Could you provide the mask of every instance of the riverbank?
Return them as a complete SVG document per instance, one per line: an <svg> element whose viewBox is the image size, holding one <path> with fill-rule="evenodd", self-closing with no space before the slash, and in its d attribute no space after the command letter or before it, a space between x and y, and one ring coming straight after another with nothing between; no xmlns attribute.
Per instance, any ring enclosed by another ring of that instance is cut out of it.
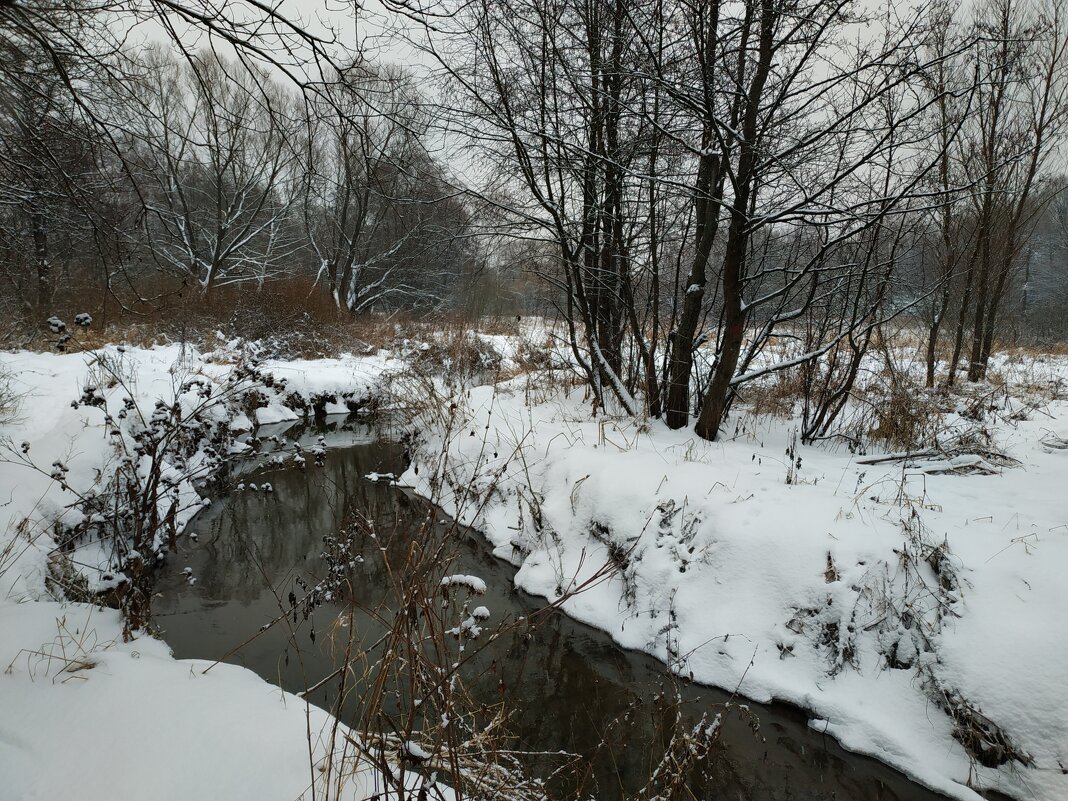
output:
<svg viewBox="0 0 1068 801"><path fill-rule="evenodd" d="M553 601L601 571L603 578L563 604L569 614L609 633L618 644L655 655L679 674L763 701L780 699L813 712L812 726L954 798L976 799L975 788L994 788L1018 798L1065 798L1068 704L1062 679L1068 646L1057 636L1068 608L1059 582L1068 564L1068 504L1064 497L1068 402L1058 395L1068 373L1064 360L1050 359L1023 375L1007 360L997 364L1004 385L971 400L962 393L943 398L945 448L912 456L797 442L795 421L740 407L724 440L712 444L642 419L590 416L589 400L565 370L538 372L517 338L476 334L477 346L462 354L432 342L402 341L395 350L314 360L251 359L235 345L208 354L177 345L151 349L111 347L85 354L3 354L21 408L0 430L9 443L0 466L0 624L5 632L0 694L0 774L19 776L15 798L69 794L100 799L139 793L158 744L143 735L159 719L187 737L182 756L209 765L163 799L235 786L228 798L264 797L239 786L247 764L219 757L244 736L262 754L298 751L299 759L271 759L263 781L295 799L323 778L316 769L337 741L332 718L239 668L214 668L206 677L113 612L69 599L127 601L112 504L126 482L156 478L153 502L140 518L155 522L142 553L164 552L205 503L203 489L222 464L257 451L255 425L400 403L418 418L419 435L408 444L414 463L402 480L455 516L484 532L497 554L517 565L516 585ZM448 381L461 354L467 375L514 379L472 389ZM79 759L48 769L54 744L79 749ZM271 455L295 464L317 458L314 446ZM144 756L145 770L125 772L119 763ZM410 371L421 360L433 369Z"/></svg>
<svg viewBox="0 0 1068 801"><path fill-rule="evenodd" d="M238 667L188 660L173 660L165 643L130 627L117 611L68 599L123 591L123 551L108 535L117 479L126 471L144 481L156 473L166 488L155 497L160 519L174 518L153 536L178 535L206 502L202 488L228 458L240 458L252 447L237 437L257 423L293 419L306 413L354 410L371 403L381 382L405 363L387 353L322 360L248 363L236 347L210 354L175 345L150 349L111 347L83 354L13 353L0 356L19 404L12 418L0 427L6 445L0 466L0 657L0 771L5 799L73 797L106 801L149 794L156 799L365 798L376 789L376 775L356 759L345 728L325 712ZM110 501L94 514L90 509L102 498ZM167 547L161 540L146 547Z"/></svg>
<svg viewBox="0 0 1068 801"><path fill-rule="evenodd" d="M738 411L723 441L710 443L652 422L617 417L591 420L583 391L547 385L534 374L458 397L448 421L427 424L413 467L401 480L488 537L497 554L517 565L516 586L553 601L590 581L608 565L615 573L564 602L566 612L611 634L623 646L643 650L667 662L677 673L763 701L783 700L812 711L813 726L838 738L847 748L879 758L941 793L974 801L984 789L1048 801L1068 798L1068 690L1063 681L1068 645L1059 634L1068 611L1062 576L1068 568L1068 504L1062 491L1068 476L1068 403L1049 394L1033 395L1034 372L1014 377L1012 363L998 361L1007 389L985 399L981 419L972 419L962 394L945 415L945 449L917 455L853 452L844 445L801 446L792 420ZM1052 383L1061 387L1068 369L1063 359L1044 363Z"/></svg>
<svg viewBox="0 0 1068 801"><path fill-rule="evenodd" d="M321 435L334 444L320 465L304 470L288 465L241 463L240 483L271 484L272 493L234 489L217 497L211 508L198 516L159 579L153 619L178 658L229 659L295 693L346 666L348 631L355 637L352 691L339 713L344 723L367 726L364 692L379 681L379 671L363 672L364 653L383 654L382 639L403 608L411 583L389 580L406 561L414 540L435 554L439 572L480 577L487 590L473 602L490 612L479 640L464 644L469 660L455 672L464 691L453 731L466 741L464 721L505 713L506 749L523 748L523 775L546 779L549 799L595 798L601 801L651 799L650 774L665 749L665 728L686 735L704 719L720 721L711 758L685 778L695 798L754 798L763 801L845 798L855 801L945 801L883 764L843 750L834 740L808 728L803 712L783 705L764 706L694 683L672 680L658 660L617 647L606 634L561 613L545 614L544 601L514 589L514 567L492 555L483 535L455 525L425 525L429 506L389 482L366 480L371 472L401 472L404 447L392 441L396 430L331 418L283 435L313 444ZM299 597L324 576L323 531L349 533L347 551L351 561L341 598L258 635L236 653L226 654L278 615L279 603L291 590ZM447 739L448 730L437 714L444 699L419 704L421 741L430 749ZM309 696L322 707L337 710L338 687L333 681ZM386 696L403 695L411 675L406 671L385 677ZM446 626L460 625L465 618L461 595L453 594ZM413 711L403 704L390 710L391 728ZM452 666L459 645L452 638L442 660ZM354 524L354 512L374 522L373 530ZM343 628L333 626L339 615L352 615ZM569 754L582 755L568 770ZM186 567L197 581L188 583Z"/></svg>

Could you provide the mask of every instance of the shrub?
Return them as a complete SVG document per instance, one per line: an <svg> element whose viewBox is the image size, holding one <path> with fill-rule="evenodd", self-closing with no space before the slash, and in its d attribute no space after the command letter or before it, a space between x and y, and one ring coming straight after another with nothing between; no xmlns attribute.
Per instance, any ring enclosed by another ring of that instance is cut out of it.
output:
<svg viewBox="0 0 1068 801"><path fill-rule="evenodd" d="M14 386L13 377L4 365L0 364L0 426L13 422L17 417L19 407L20 397Z"/></svg>

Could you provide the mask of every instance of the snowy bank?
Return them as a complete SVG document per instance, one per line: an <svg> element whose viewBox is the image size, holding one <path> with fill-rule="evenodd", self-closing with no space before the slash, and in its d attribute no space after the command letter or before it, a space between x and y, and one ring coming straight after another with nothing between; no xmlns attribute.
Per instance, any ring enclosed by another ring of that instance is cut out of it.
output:
<svg viewBox="0 0 1068 801"><path fill-rule="evenodd" d="M114 570L120 555L96 527L104 528L110 507L94 509L123 469L142 482L153 457L160 475L159 516L169 515L173 501L174 528L179 533L204 502L198 490L228 458L247 450L235 437L259 424L293 420L316 413L350 413L372 406L382 383L404 363L385 354L306 361L235 363L211 361L194 349L176 345L147 349L117 346L80 354L17 353L0 355L0 366L12 376L12 390L22 397L14 421L0 428L0 486L10 489L11 499L0 510L0 597L32 597L43 590L57 546L78 552L75 562L92 590L107 588L103 575Z"/></svg>
<svg viewBox="0 0 1068 801"><path fill-rule="evenodd" d="M77 798L86 801L146 797L187 801L192 798L248 799L367 798L376 788L374 772L359 765L345 736L349 732L325 712L275 688L246 669L223 664L204 674L207 662L173 659L164 643L147 636L123 644L118 613L85 605L40 602L0 605L0 658L7 670L0 678L0 772L5 800Z"/></svg>
<svg viewBox="0 0 1068 801"><path fill-rule="evenodd" d="M235 363L176 345L151 349L111 347L87 354L0 353L0 363L21 400L13 421L0 425L0 662L0 771L5 799L55 798L108 799L150 796L157 799L221 798L232 799L366 797L376 789L374 772L357 771L346 731L330 716L238 667L173 660L165 644L130 628L116 611L54 599L123 592L123 587L137 584L123 573L138 564L130 521L154 520L141 547L144 554L162 553L204 503L200 488L228 458L246 449L234 438L253 425L318 412L351 411L372 402L379 383L402 363L385 354L312 361ZM148 508L134 512L117 501L131 487L152 498Z"/></svg>
<svg viewBox="0 0 1068 801"><path fill-rule="evenodd" d="M877 757L936 790L959 799L978 799L974 788L995 788L1018 799L1068 799L1068 639L1063 636L1068 604L1063 582L1068 560L1068 403L1058 400L1031 412L1008 406L993 422L996 443L1019 464L994 467L981 457L863 460L844 448L800 446L789 422L737 412L722 441L712 443L636 419L591 419L581 392L539 387L536 375L459 395L446 423L428 423L416 450L416 463L400 480L486 534L498 555L517 564L516 584L527 591L556 600L610 564L616 573L564 602L566 612L607 631L623 646L649 651L678 672L761 701L784 700L812 711L813 724L851 749Z"/></svg>

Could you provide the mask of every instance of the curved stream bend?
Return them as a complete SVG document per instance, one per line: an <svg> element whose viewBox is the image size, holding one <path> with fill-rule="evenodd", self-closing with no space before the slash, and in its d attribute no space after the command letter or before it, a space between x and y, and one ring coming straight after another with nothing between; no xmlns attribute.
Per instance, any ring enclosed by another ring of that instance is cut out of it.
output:
<svg viewBox="0 0 1068 801"><path fill-rule="evenodd" d="M219 659L280 613L277 592L284 596L297 577L311 584L324 573L323 536L335 534L358 511L381 526L416 526L426 511L393 487L364 479L369 472L400 472L403 452L366 425L331 423L296 438L308 448L324 437L329 449L322 466L268 466L263 458L243 464L231 478L247 487L221 497L190 525L195 538L183 538L179 554L170 560L159 584L154 619L177 658ZM607 635L555 613L534 630L532 637L503 638L492 647L495 671L475 692L491 695L506 681L519 746L533 751L565 750L585 755L595 754L593 772L598 798L608 801L640 788L648 775L650 754L656 752L658 735L651 708L666 679L663 665L648 656L619 649ZM942 798L877 761L844 751L836 742L809 729L804 713L788 706L748 704L755 718L730 713L725 720L709 785L699 791L708 798L769 800L930 801ZM265 632L228 659L295 693L333 672L337 663L320 635L317 645L311 637L315 615L298 630L299 655L283 626ZM511 567L492 556L483 539L468 532L461 543L457 571L479 576L489 585L484 602L496 620L524 615L541 606L538 600L514 591ZM353 577L355 601L367 609L382 598L381 553L367 547ZM690 686L681 690L691 719L729 699L727 694L711 688ZM638 709L626 733L608 725L629 707ZM609 753L597 749L602 731L612 728L618 743ZM367 618L358 624L365 643L378 639L374 624ZM331 701L326 688L311 697L328 708ZM358 711L353 704L341 716L354 720ZM272 486L268 493L259 488L266 481Z"/></svg>

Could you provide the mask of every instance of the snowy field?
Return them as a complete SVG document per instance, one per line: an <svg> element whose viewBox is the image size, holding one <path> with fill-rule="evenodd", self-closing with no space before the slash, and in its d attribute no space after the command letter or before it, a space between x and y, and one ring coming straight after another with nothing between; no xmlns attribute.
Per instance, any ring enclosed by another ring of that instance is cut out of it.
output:
<svg viewBox="0 0 1068 801"><path fill-rule="evenodd" d="M813 726L957 799L977 799L973 788L995 788L1017 799L1068 799L1067 595L1063 589L1068 553L1068 404L1056 390L1068 381L1068 360L1047 359L1036 368L998 359L1004 389L975 404L962 396L940 422L943 447L913 455L851 450L841 441L802 446L792 420L736 408L720 442L711 443L653 422L621 417L590 418L590 400L558 374L522 371L520 354L540 335L478 336L497 357L492 370L512 379L458 392L438 379L422 398L413 468L400 480L486 533L497 554L517 565L516 585L553 600L583 587L563 604L568 614L608 631L621 645L650 652L681 674L762 700L781 699L811 710ZM409 405L427 385L404 377L406 368L432 346L408 342L396 352L307 361L263 361L249 368L232 342L209 354L174 346L62 355L21 352L0 356L22 400L15 419L0 425L7 446L0 461L0 709L0 772L4 798L136 798L152 787L152 798L299 798L332 794L358 798L374 790L375 774L351 769L344 733L328 715L238 667L174 660L157 639L128 635L117 612L55 598L115 588L118 554L100 533L94 501L123 469L145 475L148 457L136 449L157 414L180 420L186 435L165 453L158 512L178 533L203 504L200 483L248 447L237 436L256 426L310 413L354 411L383 400ZM55 558L56 543L78 531L72 558Z"/></svg>

